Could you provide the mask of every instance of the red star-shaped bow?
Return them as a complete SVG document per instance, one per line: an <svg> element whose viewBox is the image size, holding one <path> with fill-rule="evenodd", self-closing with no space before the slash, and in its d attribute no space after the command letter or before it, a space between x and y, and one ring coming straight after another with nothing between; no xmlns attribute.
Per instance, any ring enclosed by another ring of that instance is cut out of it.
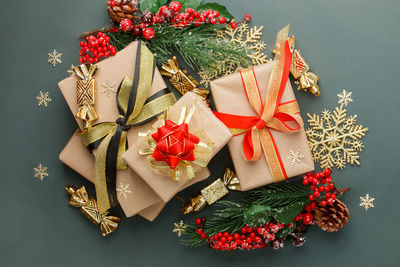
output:
<svg viewBox="0 0 400 267"><path fill-rule="evenodd" d="M158 128L157 132L153 133L152 136L156 142L156 147L152 155L156 161L166 161L171 169L175 169L182 160L190 161L194 161L195 159L194 151L195 145L199 143L200 139L196 136L189 133L187 123L183 123L179 125L169 120L165 120L165 125Z"/></svg>

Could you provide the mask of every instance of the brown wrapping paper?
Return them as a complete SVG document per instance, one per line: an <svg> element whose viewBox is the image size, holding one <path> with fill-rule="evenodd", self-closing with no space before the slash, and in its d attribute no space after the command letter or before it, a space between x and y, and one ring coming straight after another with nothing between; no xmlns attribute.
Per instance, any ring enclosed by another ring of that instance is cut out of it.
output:
<svg viewBox="0 0 400 267"><path fill-rule="evenodd" d="M110 83L119 84L125 76L133 77L136 57L137 42L134 42L113 56L98 63L99 70L96 75L97 92L96 99L96 107L99 117L96 123L111 121L116 121L119 114L117 110L115 92L110 95L101 92L101 84ZM125 196L117 194L118 200L126 216L130 217L138 213L150 221L154 219L164 207L165 203L136 173L129 168L125 170L118 170L116 184L129 185L130 193ZM82 144L79 137L74 134L60 155L60 160L90 181L94 182L94 157ZM72 114L76 113L79 107L76 101L76 77L70 77L61 81L58 85L71 110ZM133 127L127 132L128 145L132 144L136 142L138 132L146 129L154 122L149 122L148 124L137 127ZM151 95L161 90L166 87L160 74L157 69L154 74L153 82L150 94ZM203 173L205 175L197 177L195 182L199 181L208 177L208 173ZM76 119L79 126L82 130L82 125L80 120Z"/></svg>
<svg viewBox="0 0 400 267"><path fill-rule="evenodd" d="M213 149L207 157L206 162L210 161L221 148L226 145L232 136L228 128L214 116L209 107L207 107L200 97L193 93L188 92L173 105L169 109L168 114L168 118L177 123L183 107L191 108L194 102L196 103L196 110L191 122L189 124L189 132L191 132L191 123L196 123L204 132L209 138L213 144ZM142 156L138 155L138 149L147 141L143 138L138 140L135 144L132 144L123 157L130 167L141 176L152 189L166 202L172 198L176 193L180 191L183 186L186 187L199 177L204 175L209 172L207 168L202 168L193 164L195 170L199 171L194 179L189 179L183 175L179 181L175 181L170 177L159 174L153 171L146 160L146 156ZM158 126L161 124L157 121L154 125Z"/></svg>
<svg viewBox="0 0 400 267"><path fill-rule="evenodd" d="M293 177L314 170L314 164L310 150L308 145L304 128L298 132L292 133L284 133L273 130L270 130L277 146L288 177ZM212 95L218 112L246 116L257 116L251 107L248 101L239 72L214 80L211 84ZM228 144L229 149L235 169L237 175L240 181L241 187L244 191L259 187L274 182L265 157L263 153L261 159L257 161L246 161L243 154L243 144L244 134L240 135L234 136ZM261 96L264 100L267 91L269 79L271 74L273 63L268 63L254 67L255 73L260 90ZM281 103L296 99L289 81L286 86L281 99ZM290 150L294 152L299 150L303 157L300 162L295 162L292 166L290 158Z"/></svg>

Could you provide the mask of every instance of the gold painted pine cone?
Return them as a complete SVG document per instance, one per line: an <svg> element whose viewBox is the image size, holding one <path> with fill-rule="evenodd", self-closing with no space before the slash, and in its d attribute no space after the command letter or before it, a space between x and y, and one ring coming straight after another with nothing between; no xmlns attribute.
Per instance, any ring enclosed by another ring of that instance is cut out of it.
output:
<svg viewBox="0 0 400 267"><path fill-rule="evenodd" d="M135 15L135 14L138 10L137 6L138 0L107 0L107 10L109 15L111 19L114 23L119 23L124 19L129 19L133 21L139 18L133 15ZM111 7L110 3L115 1L115 6Z"/></svg>
<svg viewBox="0 0 400 267"><path fill-rule="evenodd" d="M315 220L318 227L325 231L330 232L335 232L342 228L343 228L344 224L348 223L350 217L349 212L345 204L339 200L336 199L335 202L330 205L324 206L326 207L318 206L315 211Z"/></svg>

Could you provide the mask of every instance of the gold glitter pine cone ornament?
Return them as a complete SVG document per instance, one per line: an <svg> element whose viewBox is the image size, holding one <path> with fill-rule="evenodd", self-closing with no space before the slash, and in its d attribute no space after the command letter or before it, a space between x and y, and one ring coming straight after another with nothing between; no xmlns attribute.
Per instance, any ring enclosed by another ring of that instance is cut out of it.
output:
<svg viewBox="0 0 400 267"><path fill-rule="evenodd" d="M135 20L139 18L134 14L138 11L137 5L138 3L138 0L107 0L107 11L109 15L111 20L115 23L119 23L124 19Z"/></svg>
<svg viewBox="0 0 400 267"><path fill-rule="evenodd" d="M335 232L342 228L343 228L344 224L347 224L350 217L349 212L345 204L337 199L330 205L322 206L317 206L315 213L315 220L318 227L324 231L331 232Z"/></svg>

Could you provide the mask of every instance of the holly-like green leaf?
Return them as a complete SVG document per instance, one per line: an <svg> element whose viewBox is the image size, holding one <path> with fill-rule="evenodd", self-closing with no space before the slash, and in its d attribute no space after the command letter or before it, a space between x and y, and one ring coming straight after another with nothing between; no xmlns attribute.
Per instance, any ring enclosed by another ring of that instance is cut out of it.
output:
<svg viewBox="0 0 400 267"><path fill-rule="evenodd" d="M200 5L197 9L197 11L201 12L202 11L206 11L210 9L219 12L221 17L232 19L234 18L226 8L226 7L221 5L217 3L207 3Z"/></svg>
<svg viewBox="0 0 400 267"><path fill-rule="evenodd" d="M277 232L276 237L278 239L280 239L286 236L290 233L296 229L296 225L297 224L293 223L293 226L289 228L286 228L286 227L282 229Z"/></svg>
<svg viewBox="0 0 400 267"><path fill-rule="evenodd" d="M147 10L154 14L157 12L162 5L166 4L167 0L139 0L139 8L142 13Z"/></svg>
<svg viewBox="0 0 400 267"><path fill-rule="evenodd" d="M292 222L296 217L303 209L306 205L310 203L309 199L304 201L296 202L296 203L286 206L279 208L273 209L272 211L272 215L277 221L281 223L288 224Z"/></svg>
<svg viewBox="0 0 400 267"><path fill-rule="evenodd" d="M244 212L243 216L243 220L244 224L246 224L252 227L256 227L257 226L262 225L270 221L272 217L271 216L271 208L266 206L260 205L252 205Z"/></svg>
<svg viewBox="0 0 400 267"><path fill-rule="evenodd" d="M182 9L181 7L181 12L185 12L186 8L194 8L192 9L197 10L200 5L202 1L203 0L176 0L181 3Z"/></svg>

